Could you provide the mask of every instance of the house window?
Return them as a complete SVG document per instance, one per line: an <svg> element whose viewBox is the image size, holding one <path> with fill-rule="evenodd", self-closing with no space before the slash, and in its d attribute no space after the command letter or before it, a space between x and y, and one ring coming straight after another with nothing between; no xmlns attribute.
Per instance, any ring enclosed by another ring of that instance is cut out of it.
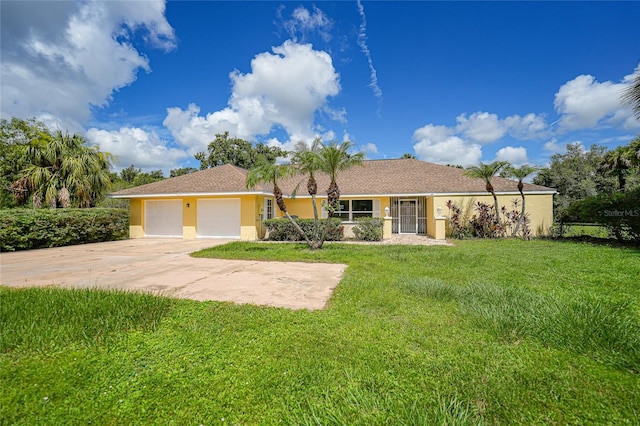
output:
<svg viewBox="0 0 640 426"><path fill-rule="evenodd" d="M334 217L337 217L344 221L353 221L360 217L374 217L374 201L369 199L370 200L339 200L339 210L334 213Z"/></svg>
<svg viewBox="0 0 640 426"><path fill-rule="evenodd" d="M270 219L274 218L273 205L273 200L271 199L265 199L264 210L264 219Z"/></svg>

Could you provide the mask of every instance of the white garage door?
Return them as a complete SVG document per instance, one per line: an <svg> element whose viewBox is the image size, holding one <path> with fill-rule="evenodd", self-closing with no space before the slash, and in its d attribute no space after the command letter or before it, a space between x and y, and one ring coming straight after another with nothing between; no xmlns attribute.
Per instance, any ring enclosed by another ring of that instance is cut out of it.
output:
<svg viewBox="0 0 640 426"><path fill-rule="evenodd" d="M240 199L199 199L197 202L197 231L198 237L240 238L240 222L241 206Z"/></svg>
<svg viewBox="0 0 640 426"><path fill-rule="evenodd" d="M183 229L182 200L149 200L145 202L145 236L183 237Z"/></svg>

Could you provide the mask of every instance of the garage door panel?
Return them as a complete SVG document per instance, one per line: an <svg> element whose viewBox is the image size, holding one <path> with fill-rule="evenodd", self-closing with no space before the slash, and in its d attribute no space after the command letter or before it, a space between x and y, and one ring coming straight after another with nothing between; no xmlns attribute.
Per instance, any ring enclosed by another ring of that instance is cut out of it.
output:
<svg viewBox="0 0 640 426"><path fill-rule="evenodd" d="M145 203L145 236L182 237L183 229L182 200L147 200Z"/></svg>
<svg viewBox="0 0 640 426"><path fill-rule="evenodd" d="M240 218L241 206L240 199L199 199L197 202L197 231L198 237L240 238L240 228L241 230Z"/></svg>

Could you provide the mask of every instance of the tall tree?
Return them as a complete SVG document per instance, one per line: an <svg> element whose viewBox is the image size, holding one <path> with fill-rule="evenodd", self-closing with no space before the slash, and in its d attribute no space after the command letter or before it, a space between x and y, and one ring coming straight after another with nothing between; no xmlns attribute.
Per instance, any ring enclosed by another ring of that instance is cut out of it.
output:
<svg viewBox="0 0 640 426"><path fill-rule="evenodd" d="M623 91L622 98L623 102L631 107L633 111L635 116L640 120L640 73L638 73L629 87Z"/></svg>
<svg viewBox="0 0 640 426"><path fill-rule="evenodd" d="M315 248L322 248L328 232L333 213L338 210L339 205L340 191L337 181L338 173L355 166L362 165L364 158L364 153L360 152L353 154L348 153L355 146L349 141L345 141L341 144L334 142L327 145L321 144L317 154L317 158L319 170L327 174L330 180L330 184L327 190L327 204L328 218L325 224L325 228L323 232L320 240Z"/></svg>
<svg viewBox="0 0 640 426"><path fill-rule="evenodd" d="M273 185L273 194L279 209L288 219L293 225L300 235L310 244L309 238L295 221L289 214L284 200L282 191L277 183L282 179L292 176L296 172L293 168L287 165L277 164L275 160L270 160L264 157L260 157L254 166L249 171L246 180L246 188L253 189L261 182L267 183Z"/></svg>
<svg viewBox="0 0 640 426"><path fill-rule="evenodd" d="M523 182L526 178L534 173L538 170L538 167L533 166L526 164L518 168L512 166L506 167L506 177L512 177L518 180L517 188L521 195L522 201L522 209L518 221L515 226L513 231L512 236L516 236L520 228L523 221L526 210L526 201L525 196L523 190Z"/></svg>
<svg viewBox="0 0 640 426"><path fill-rule="evenodd" d="M5 119L0 120L0 207L9 207L24 204L29 196L28 180L22 177L22 171L29 164L25 153L30 142L48 136L49 131L44 124L34 119L25 120L13 117L10 121Z"/></svg>
<svg viewBox="0 0 640 426"><path fill-rule="evenodd" d="M99 151L97 147L87 145L83 137L77 134L71 135L58 130L52 135L45 135L43 139L32 140L26 150L25 155L29 164L22 173L22 178L28 179L29 189L34 201L34 206L40 206L43 202L51 208L62 207L67 207L73 204L81 208L92 207L103 197L111 184L109 171L113 157L110 153Z"/></svg>
<svg viewBox="0 0 640 426"><path fill-rule="evenodd" d="M318 154L321 147L321 142L320 138L316 138L313 142L310 147L304 142L300 142L296 145L292 159L292 163L298 171L308 176L307 183L307 192L311 197L315 222L314 231L314 240L317 240L319 236L319 218L317 206L317 195L318 187L315 175L320 169L320 164Z"/></svg>
<svg viewBox="0 0 640 426"><path fill-rule="evenodd" d="M629 146L622 146L610 151L606 152L598 165L599 171L605 174L609 174L615 176L618 181L618 190L624 193L626 184L626 175L632 166L632 161L629 155Z"/></svg>
<svg viewBox="0 0 640 426"><path fill-rule="evenodd" d="M610 194L615 192L616 183L612 177L604 176L598 172L599 165L606 151L604 147L592 145L588 151L579 144L566 144L566 153L559 153L552 156L549 166L541 168L533 180L533 183L554 188L559 192L554 197L554 214L557 219L562 216L571 203L578 200L599 194Z"/></svg>
<svg viewBox="0 0 640 426"><path fill-rule="evenodd" d="M192 167L188 167L184 168L179 168L170 170L170 178L179 176L192 173L193 172L197 171L197 169Z"/></svg>
<svg viewBox="0 0 640 426"><path fill-rule="evenodd" d="M500 216L499 204L491 181L498 173L509 165L509 163L505 161L495 161L489 164L481 162L476 166L472 166L467 169L464 174L470 177L479 178L484 180L486 190L493 196L495 209L496 219L498 226L502 227Z"/></svg>
<svg viewBox="0 0 640 426"><path fill-rule="evenodd" d="M261 143L257 143L255 147L249 142L239 138L231 138L228 131L222 134L216 134L215 140L208 144L208 152L198 152L195 157L200 163L201 170L226 164L230 164L247 169L251 169L261 156L269 160L275 160L276 158L286 156L287 153L278 147L270 147Z"/></svg>

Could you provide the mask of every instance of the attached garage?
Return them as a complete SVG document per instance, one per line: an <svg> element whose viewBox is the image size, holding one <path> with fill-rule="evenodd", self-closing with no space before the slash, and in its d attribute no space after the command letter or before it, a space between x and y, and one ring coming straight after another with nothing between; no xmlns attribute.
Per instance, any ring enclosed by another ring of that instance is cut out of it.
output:
<svg viewBox="0 0 640 426"><path fill-rule="evenodd" d="M197 236L201 238L240 238L241 234L241 200L238 198L227 198L223 199L197 199Z"/></svg>
<svg viewBox="0 0 640 426"><path fill-rule="evenodd" d="M145 214L144 231L146 236L178 237L182 237L183 233L183 216L182 201L178 199L176 200L145 200Z"/></svg>

